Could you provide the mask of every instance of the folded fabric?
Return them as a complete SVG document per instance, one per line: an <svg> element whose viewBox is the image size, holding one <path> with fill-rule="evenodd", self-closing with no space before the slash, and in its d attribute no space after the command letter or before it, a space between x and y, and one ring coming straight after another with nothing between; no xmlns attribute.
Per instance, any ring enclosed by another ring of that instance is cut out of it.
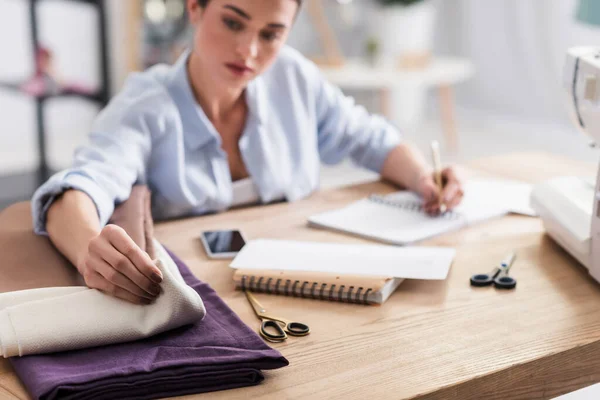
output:
<svg viewBox="0 0 600 400"><path fill-rule="evenodd" d="M261 370L278 368L288 365L288 361L277 351L268 347L256 333L242 322L208 285L197 280L185 265L173 254L169 253L176 264L184 281L197 292L204 302L207 312L202 322L186 326L138 341L54 354L14 357L9 359L18 375L32 396L37 399L154 399L247 386L257 384L263 380Z"/></svg>
<svg viewBox="0 0 600 400"><path fill-rule="evenodd" d="M163 274L162 293L152 305L143 306L130 303L105 294L97 290L84 287L41 288L0 294L0 353L5 357L9 357L65 351L136 340L200 321L205 316L205 308L199 295L184 282L175 263L160 245L154 245L158 258L157 265Z"/></svg>
<svg viewBox="0 0 600 400"><path fill-rule="evenodd" d="M57 353L0 359L0 363L9 362L31 396L37 399L107 399L124 398L147 399L160 398L254 385L264 380L261 370L283 367L289 363L279 352L268 347L253 330L246 326L207 284L199 282L181 262L173 256L181 277L204 301L208 315L199 323L188 325L136 341ZM84 283L75 268L55 250L48 238L34 235L31 229L32 223L29 203L24 202L10 207L0 213L0 254L4 254L0 267L0 292L39 288L38 300L56 296L52 293L55 287L80 286ZM120 226L153 258L152 221L150 215L150 193L145 186L135 186L128 200L115 209L111 222ZM72 303L67 308L54 310L51 314L69 313ZM22 299L12 298L10 307L22 303ZM68 296L88 288L74 287ZM10 386L6 389L17 393L19 388Z"/></svg>
<svg viewBox="0 0 600 400"><path fill-rule="evenodd" d="M77 271L52 245L47 238L34 235L31 229L30 205L24 202L10 207L0 214L0 253L4 255L1 267L0 292L10 292L0 295L0 355L6 357L69 350L138 339L186 324L195 322L203 317L205 310L197 293L184 283L175 264L163 250L158 267L162 269L166 279L161 285L164 292L153 305L141 307L130 304L82 286L83 282ZM116 208L110 222L123 228L134 241L154 259L156 255L153 243L153 228L150 210L150 191L143 185L133 186L129 199Z"/></svg>
<svg viewBox="0 0 600 400"><path fill-rule="evenodd" d="M135 185L127 201L124 202L117 206L110 219L109 223L117 225L123 228L127 233L141 249L147 252L153 260L155 257L155 251L153 247L154 232L153 231L153 221L151 213L151 193L147 187L143 185Z"/></svg>

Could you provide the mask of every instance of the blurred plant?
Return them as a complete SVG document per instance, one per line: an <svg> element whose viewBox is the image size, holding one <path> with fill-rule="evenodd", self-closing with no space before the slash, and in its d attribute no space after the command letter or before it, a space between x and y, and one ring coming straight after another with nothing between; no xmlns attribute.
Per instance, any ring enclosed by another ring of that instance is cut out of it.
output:
<svg viewBox="0 0 600 400"><path fill-rule="evenodd" d="M394 6L392 5L409 6L426 0L377 0L379 3L385 6Z"/></svg>
<svg viewBox="0 0 600 400"><path fill-rule="evenodd" d="M373 66L376 62L377 57L379 52L379 42L376 38L372 37L369 37L366 42L365 45L366 52L367 54L367 58Z"/></svg>
<svg viewBox="0 0 600 400"><path fill-rule="evenodd" d="M582 22L591 25L600 26L600 3L596 0L580 0L579 5L577 11L577 19Z"/></svg>
<svg viewBox="0 0 600 400"><path fill-rule="evenodd" d="M144 69L159 63L173 63L189 42L189 33L191 28L188 22L185 6L185 0L143 0L143 53L142 57Z"/></svg>

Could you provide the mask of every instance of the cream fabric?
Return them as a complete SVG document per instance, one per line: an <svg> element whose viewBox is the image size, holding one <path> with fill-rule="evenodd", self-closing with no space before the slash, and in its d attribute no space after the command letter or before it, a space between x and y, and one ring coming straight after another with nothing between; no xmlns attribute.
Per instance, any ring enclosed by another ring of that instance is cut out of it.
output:
<svg viewBox="0 0 600 400"><path fill-rule="evenodd" d="M78 349L136 340L199 321L205 316L205 310L202 300L198 294L184 282L175 263L160 244L155 241L157 261L157 265L163 273L162 293L152 305L135 305L104 294L99 291L85 287L61 287L26 290L0 294L0 354L5 357L20 356Z"/></svg>

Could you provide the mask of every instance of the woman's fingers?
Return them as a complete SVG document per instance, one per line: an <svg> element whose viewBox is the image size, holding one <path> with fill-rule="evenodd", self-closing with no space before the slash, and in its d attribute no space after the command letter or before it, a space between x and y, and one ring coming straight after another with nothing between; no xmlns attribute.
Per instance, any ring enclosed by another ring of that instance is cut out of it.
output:
<svg viewBox="0 0 600 400"><path fill-rule="evenodd" d="M151 294L145 291L124 275L115 269L104 260L97 260L92 261L92 268L101 275L105 279L112 284L128 291L136 296L146 298L153 301L160 291L160 289L157 284L156 294Z"/></svg>
<svg viewBox="0 0 600 400"><path fill-rule="evenodd" d="M90 269L86 278L86 282L89 287L97 289L106 294L111 296L116 297L134 304L145 305L151 304L153 300L143 297L137 296L127 290L113 284L107 280L99 273Z"/></svg>
<svg viewBox="0 0 600 400"><path fill-rule="evenodd" d="M162 273L153 263L145 252L141 250L123 229L114 225L107 225L100 234L89 242L83 263L82 273L88 287L98 289L105 293L136 304L149 304L154 301L161 291L159 284L162 280Z"/></svg>
<svg viewBox="0 0 600 400"><path fill-rule="evenodd" d="M423 175L418 179L418 183L416 191L423 199L423 211L430 215L434 216L440 214L442 203L449 210L456 207L462 199L463 195L463 189L459 171L454 167L447 167L442 172L442 181L444 186L441 192L434 178L434 174L428 175Z"/></svg>
<svg viewBox="0 0 600 400"><path fill-rule="evenodd" d="M144 252L122 228L116 227L118 231L112 233L109 237L110 242L119 252L127 257L131 261L138 271L144 275L148 279L156 283L161 283L163 278L161 272L154 264L146 252Z"/></svg>
<svg viewBox="0 0 600 400"><path fill-rule="evenodd" d="M102 252L102 258L110 267L113 271L108 271L105 277L109 280L116 283L115 281L119 275L122 275L137 286L141 290L153 296L157 296L160 292L160 286L146 278L143 274L141 274L133 264L126 256L122 254L109 244L108 244L106 249Z"/></svg>
<svg viewBox="0 0 600 400"><path fill-rule="evenodd" d="M442 179L445 185L446 184L452 182L457 182L462 185L462 174L455 166L451 166L446 168L442 171Z"/></svg>
<svg viewBox="0 0 600 400"><path fill-rule="evenodd" d="M116 281L119 274L124 276L141 290L152 296L156 296L155 293L160 292L160 288L155 284L151 282L141 274L125 256L121 254L106 240L101 237L99 239L92 242L89 248L90 256L88 259L88 266L96 270L102 267L103 263L107 263L112 271L104 269L101 272L106 279ZM131 290L133 294L136 291ZM119 282L123 282L121 278Z"/></svg>
<svg viewBox="0 0 600 400"><path fill-rule="evenodd" d="M463 198L464 194L463 190L459 187L452 197L447 203L447 207L450 209L453 209L458 206L461 202Z"/></svg>
<svg viewBox="0 0 600 400"><path fill-rule="evenodd" d="M459 203L462 196L461 192L462 192L460 184L454 181L450 181L445 187L442 196L442 200L443 204L445 204L448 209L452 209Z"/></svg>
<svg viewBox="0 0 600 400"><path fill-rule="evenodd" d="M447 167L443 172L443 176L445 184L442 195L442 202L446 205L447 209L451 209L456 207L461 201L464 193L463 190L462 182L459 176L460 175L454 167Z"/></svg>
<svg viewBox="0 0 600 400"><path fill-rule="evenodd" d="M158 283L163 280L160 271L152 262L147 254L145 254L121 228L115 226L109 230L106 234L108 241L101 241L98 252L102 259L103 259L117 271L124 275L138 286L149 294L156 295L161 292Z"/></svg>
<svg viewBox="0 0 600 400"><path fill-rule="evenodd" d="M430 202L424 204L423 209L427 214L434 215L438 213L440 208L438 203L436 202Z"/></svg>
<svg viewBox="0 0 600 400"><path fill-rule="evenodd" d="M422 197L425 204L431 204L437 201L439 197L439 189L433 180L433 177L429 177L429 178L422 181L420 186L418 190L418 194Z"/></svg>

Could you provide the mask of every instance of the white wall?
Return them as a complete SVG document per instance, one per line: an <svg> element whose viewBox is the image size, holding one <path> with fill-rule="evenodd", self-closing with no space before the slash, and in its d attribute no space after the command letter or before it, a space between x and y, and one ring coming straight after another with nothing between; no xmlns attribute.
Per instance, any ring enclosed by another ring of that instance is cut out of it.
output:
<svg viewBox="0 0 600 400"><path fill-rule="evenodd" d="M473 60L477 73L471 81L457 88L459 103L463 108L479 109L486 113L509 114L528 119L537 119L551 124L568 123L561 84L564 53L569 46L580 44L600 45L600 29L583 26L574 20L576 0L437 0L440 7L437 30L436 53L463 55ZM56 51L56 66L66 78L88 84L97 83L98 68L96 20L93 7L68 0L45 0L40 2L40 37ZM34 107L32 101L25 96L0 89L0 174L34 167L36 162ZM62 99L49 102L47 109L49 159L54 167L64 167L70 160L64 154L71 154L74 147L84 141L91 122L99 109L93 104L73 99ZM32 71L27 2L16 0L0 0L0 80L25 79ZM362 40L369 27L363 23L374 0L354 0L358 7L356 24L345 24L338 16L341 9L332 1L327 1L329 17L336 28L345 54L351 56L361 55L365 47ZM113 89L118 89L123 81L126 60L123 55L125 6L123 0L106 0L109 12L113 81ZM290 43L308 53L319 53L319 42L304 10L293 31ZM375 110L378 102L371 95L359 94L359 101L372 105Z"/></svg>
<svg viewBox="0 0 600 400"><path fill-rule="evenodd" d="M600 45L600 27L589 27L575 20L577 0L484 0L446 0L441 3L438 31L437 52L463 55L473 60L477 73L471 81L461 87L459 92L461 104L466 107L550 122L569 124L562 81L563 65L567 48L577 45Z"/></svg>
<svg viewBox="0 0 600 400"><path fill-rule="evenodd" d="M505 114L525 119L535 119L547 122L568 123L562 80L563 63L567 49L575 45L600 45L600 27L589 27L575 20L576 0L434 0L439 8L436 29L435 54L463 55L475 63L476 77L457 88L459 104L464 107L492 113ZM359 18L355 25L344 24L339 16L343 7L335 5L334 1L326 1L329 20L337 31L337 35L345 54L349 56L361 55L364 51L364 35L368 34L369 25L378 22L368 19L374 0L354 0L355 8ZM304 11L300 16L291 36L290 43L301 50L311 54L319 53L320 48L316 34Z"/></svg>

